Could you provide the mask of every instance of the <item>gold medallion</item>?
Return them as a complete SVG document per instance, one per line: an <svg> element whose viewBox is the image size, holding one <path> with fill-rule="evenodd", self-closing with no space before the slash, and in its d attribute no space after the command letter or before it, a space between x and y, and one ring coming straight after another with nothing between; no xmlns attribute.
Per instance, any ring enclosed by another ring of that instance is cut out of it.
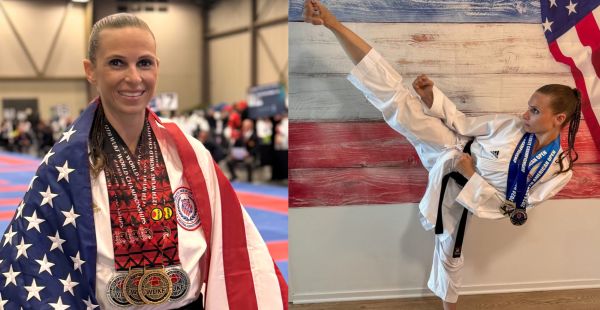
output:
<svg viewBox="0 0 600 310"><path fill-rule="evenodd" d="M173 291L172 283L170 278L164 268L146 269L139 282L138 290L140 298L147 304L159 304L169 300Z"/></svg>
<svg viewBox="0 0 600 310"><path fill-rule="evenodd" d="M141 297L138 289L140 280L144 274L143 269L130 269L129 273L123 282L123 294L126 300L133 305L140 305L145 304Z"/></svg>
<svg viewBox="0 0 600 310"><path fill-rule="evenodd" d="M524 225L527 220L527 215L525 209L515 209L510 216L511 223L514 225L519 226Z"/></svg>
<svg viewBox="0 0 600 310"><path fill-rule="evenodd" d="M500 207L500 209L504 216L508 215L509 216L511 215L516 208L516 204L513 202L509 200L506 200L503 206Z"/></svg>

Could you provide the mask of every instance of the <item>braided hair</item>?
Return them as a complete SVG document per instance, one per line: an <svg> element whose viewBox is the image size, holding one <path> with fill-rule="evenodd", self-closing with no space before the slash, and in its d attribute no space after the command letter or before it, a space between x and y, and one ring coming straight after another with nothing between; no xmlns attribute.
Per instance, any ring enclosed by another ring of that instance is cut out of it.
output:
<svg viewBox="0 0 600 310"><path fill-rule="evenodd" d="M551 96L551 107L554 113L566 113L566 118L561 128L564 128L567 124L569 125L567 141L568 145L567 149L560 153L557 160L560 168L556 174L564 173L572 170L573 163L579 158L574 146L576 135L578 131L581 118L581 92L576 88L571 88L568 86L557 84L549 84L538 89L537 92ZM568 163L566 167L564 166L563 161L566 157Z"/></svg>
<svg viewBox="0 0 600 310"><path fill-rule="evenodd" d="M97 177L107 164L107 158L103 151L103 145L105 138L105 132L104 128L106 120L104 113L103 108L101 103L99 103L95 113L90 132L89 139L89 145L90 167L92 176L95 178Z"/></svg>

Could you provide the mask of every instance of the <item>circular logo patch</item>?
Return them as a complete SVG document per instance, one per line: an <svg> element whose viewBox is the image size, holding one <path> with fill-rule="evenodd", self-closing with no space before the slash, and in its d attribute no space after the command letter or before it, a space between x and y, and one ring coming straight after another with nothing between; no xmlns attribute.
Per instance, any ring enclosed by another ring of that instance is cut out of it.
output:
<svg viewBox="0 0 600 310"><path fill-rule="evenodd" d="M184 187L180 187L175 191L174 196L174 200L176 208L177 220L178 224L187 230L193 230L197 229L200 225L200 218L196 207L193 198L192 193L190 189Z"/></svg>
<svg viewBox="0 0 600 310"><path fill-rule="evenodd" d="M151 216L152 214L152 219L155 221L160 221L163 217L163 213L162 209L158 208L153 208L152 211Z"/></svg>
<svg viewBox="0 0 600 310"><path fill-rule="evenodd" d="M173 213L173 211L171 207L164 207L163 212L164 210L164 217L167 221L168 220L172 217Z"/></svg>

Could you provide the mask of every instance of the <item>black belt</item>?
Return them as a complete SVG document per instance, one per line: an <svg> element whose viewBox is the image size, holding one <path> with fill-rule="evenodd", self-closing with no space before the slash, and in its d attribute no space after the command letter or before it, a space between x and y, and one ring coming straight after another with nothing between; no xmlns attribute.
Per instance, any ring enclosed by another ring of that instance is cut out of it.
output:
<svg viewBox="0 0 600 310"><path fill-rule="evenodd" d="M203 304L203 296L201 293L197 300L189 304L175 310L202 310L204 309Z"/></svg>
<svg viewBox="0 0 600 310"><path fill-rule="evenodd" d="M451 177L456 183L462 187L464 187L468 180L464 176L457 172L452 172L447 174L443 177L439 200L438 207L437 217L435 227L435 234L442 234L443 232L442 209L443 201L446 188L448 182ZM461 256L463 239L467 220L468 210L464 207L461 217L457 233L454 247L453 252L453 258L457 258ZM470 148L474 140L470 140L464 147L463 152L470 154Z"/></svg>

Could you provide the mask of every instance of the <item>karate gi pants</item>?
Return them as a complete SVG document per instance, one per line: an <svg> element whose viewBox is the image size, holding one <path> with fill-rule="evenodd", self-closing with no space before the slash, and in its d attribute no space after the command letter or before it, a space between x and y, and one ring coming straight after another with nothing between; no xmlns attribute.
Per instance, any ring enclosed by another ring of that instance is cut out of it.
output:
<svg viewBox="0 0 600 310"><path fill-rule="evenodd" d="M423 165L429 172L428 182L436 182L437 186L428 186L428 190L422 199L436 202L421 204L427 208L435 207L437 213L437 202L439 198L439 191L429 189L439 189L443 175L455 170L455 161L462 153L462 149L471 138L459 135L446 126L442 120L426 114L423 105L418 99L413 97L403 101L395 106L394 120L385 120L394 122L393 128L401 133L414 146ZM446 189L442 211L444 229L443 233L435 236L435 242L431 272L428 282L428 287L435 295L448 302L456 302L458 298L458 290L462 280L461 272L464 262L464 256L456 258L452 257L457 230L464 207L454 200L462 188L450 180ZM421 222L426 229L432 229L431 223L421 213ZM467 218L467 223L471 216L470 212Z"/></svg>

